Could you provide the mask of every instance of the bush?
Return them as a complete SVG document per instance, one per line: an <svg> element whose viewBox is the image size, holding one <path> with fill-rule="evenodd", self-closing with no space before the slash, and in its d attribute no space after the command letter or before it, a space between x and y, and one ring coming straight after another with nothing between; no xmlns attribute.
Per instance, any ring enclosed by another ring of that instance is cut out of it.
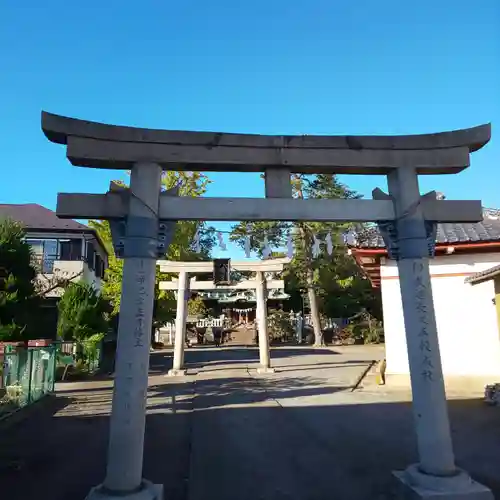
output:
<svg viewBox="0 0 500 500"><path fill-rule="evenodd" d="M106 317L106 313L108 309L108 304L96 291L90 284L82 283L70 283L66 289L58 305L59 313L59 317L57 330L59 337L65 340L73 340L80 342L88 339L92 345L92 340L96 335L100 335L108 329L108 323Z"/></svg>
<svg viewBox="0 0 500 500"><path fill-rule="evenodd" d="M349 342L349 340L357 344L375 344L384 342L384 334L382 322L378 320L366 312L362 312L353 321L343 329L340 335L340 339L344 341L343 343Z"/></svg>
<svg viewBox="0 0 500 500"><path fill-rule="evenodd" d="M82 347L82 351L84 359L88 362L88 360L97 358L99 348L103 339L105 335L104 333L97 333L99 334L94 334L87 338L81 343Z"/></svg>
<svg viewBox="0 0 500 500"><path fill-rule="evenodd" d="M277 340L284 341L288 340L294 336L294 330L292 325L290 322L290 314L280 310L276 310L268 315L268 330L270 341L275 341Z"/></svg>
<svg viewBox="0 0 500 500"><path fill-rule="evenodd" d="M201 296L197 295L197 296L192 298L188 300L187 309L188 307L188 315L193 316L200 317L204 317L208 315L208 311L203 300Z"/></svg>
<svg viewBox="0 0 500 500"><path fill-rule="evenodd" d="M30 324L36 324L35 315L36 307L34 281L36 272L32 265L32 254L30 245L24 240L25 232L19 224L10 220L0 220L0 340L8 341L15 340L26 340L26 330Z"/></svg>

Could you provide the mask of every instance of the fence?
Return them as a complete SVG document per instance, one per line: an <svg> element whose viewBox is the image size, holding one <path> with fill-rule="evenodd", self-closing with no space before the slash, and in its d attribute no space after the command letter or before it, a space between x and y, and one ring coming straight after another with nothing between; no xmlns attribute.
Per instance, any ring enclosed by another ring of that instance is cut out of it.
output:
<svg viewBox="0 0 500 500"><path fill-rule="evenodd" d="M160 331L155 334L155 341L162 342L167 345L173 345L175 341L175 322L170 322L165 324L165 326L160 329ZM195 326L199 328L203 328L220 327L228 329L231 327L231 322L229 318L223 317L218 318L206 318L200 319L196 321Z"/></svg>
<svg viewBox="0 0 500 500"><path fill-rule="evenodd" d="M349 323L349 320L344 318L329 318L321 317L321 325L322 329L331 329L335 330L341 328L345 326ZM312 327L313 325L312 318L310 314L308 314L303 317L303 325ZM290 322L295 329L297 325L297 316L290 316Z"/></svg>
<svg viewBox="0 0 500 500"><path fill-rule="evenodd" d="M3 395L0 401L0 414L26 406L38 400L45 395L54 391L56 354L56 348L51 345L44 347L6 347L3 355L2 384L1 388Z"/></svg>
<svg viewBox="0 0 500 500"><path fill-rule="evenodd" d="M205 318L198 321L197 320L196 326L201 328L216 327L224 327L225 325L225 319L223 318Z"/></svg>
<svg viewBox="0 0 500 500"><path fill-rule="evenodd" d="M158 332L155 333L155 342L161 342L167 345L171 345L174 343L175 333L175 324L169 321L164 327L160 328Z"/></svg>

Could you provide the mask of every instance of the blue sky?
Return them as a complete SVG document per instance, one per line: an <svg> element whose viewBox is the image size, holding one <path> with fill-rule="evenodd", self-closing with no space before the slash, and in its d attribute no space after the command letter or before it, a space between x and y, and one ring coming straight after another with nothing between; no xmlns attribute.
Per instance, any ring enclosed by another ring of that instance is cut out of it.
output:
<svg viewBox="0 0 500 500"><path fill-rule="evenodd" d="M449 199L482 199L485 206L500 207L500 145L495 126L500 118L500 3L496 0L422 0L418 2L360 0L354 1L310 0L306 1L254 0L250 2L185 0L128 2L88 0L84 2L5 0L0 7L0 149L2 153L0 203L38 203L54 209L57 192L104 192L117 172L72 167L66 160L63 147L48 142L40 131L40 110L91 120L142 127L275 134L404 134L443 131L493 122L493 139L487 147L473 155L471 168L456 176L428 176L421 180L421 190L442 190ZM210 196L263 196L263 183L256 174L211 174ZM342 180L366 196L375 187L387 187L383 177L351 176ZM242 253L230 246L229 256L239 257Z"/></svg>

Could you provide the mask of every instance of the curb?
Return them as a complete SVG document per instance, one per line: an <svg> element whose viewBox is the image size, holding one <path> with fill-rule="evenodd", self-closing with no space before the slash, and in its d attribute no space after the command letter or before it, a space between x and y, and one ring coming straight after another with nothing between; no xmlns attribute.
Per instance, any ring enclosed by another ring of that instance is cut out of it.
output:
<svg viewBox="0 0 500 500"><path fill-rule="evenodd" d="M351 389L351 392L353 392L358 389L358 388L362 382L377 363L377 361L373 359L357 379Z"/></svg>

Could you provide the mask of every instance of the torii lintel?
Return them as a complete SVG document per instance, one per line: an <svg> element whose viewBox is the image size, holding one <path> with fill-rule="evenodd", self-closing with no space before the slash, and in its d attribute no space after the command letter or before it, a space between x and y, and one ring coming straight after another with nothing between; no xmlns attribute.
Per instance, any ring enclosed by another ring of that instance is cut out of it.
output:
<svg viewBox="0 0 500 500"><path fill-rule="evenodd" d="M50 141L67 146L67 156L74 166L114 169L131 169L137 162L156 162L165 170L206 171L261 172L271 168L278 168L295 173L388 174L392 170L405 166L415 168L418 174L451 174L459 172L469 165L469 154L483 147L491 138L491 124L486 124L471 128L439 133L395 136L361 136L267 135L165 130L161 130L111 125L88 121L42 112L42 130Z"/></svg>

